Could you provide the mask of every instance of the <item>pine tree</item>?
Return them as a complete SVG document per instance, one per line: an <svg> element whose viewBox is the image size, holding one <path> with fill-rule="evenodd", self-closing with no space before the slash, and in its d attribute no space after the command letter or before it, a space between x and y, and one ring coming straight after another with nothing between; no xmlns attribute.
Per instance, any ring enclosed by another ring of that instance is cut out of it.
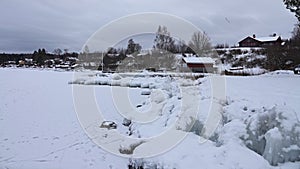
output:
<svg viewBox="0 0 300 169"><path fill-rule="evenodd" d="M283 0L284 4L285 4L287 9L288 9L292 12L296 14L295 15L297 18L299 22L298 24L300 27L300 1L298 0Z"/></svg>
<svg viewBox="0 0 300 169"><path fill-rule="evenodd" d="M128 42L127 51L126 49L126 54L135 54L133 53L138 54L141 50L142 48L140 44L139 46L139 44L134 42L133 39L130 39Z"/></svg>

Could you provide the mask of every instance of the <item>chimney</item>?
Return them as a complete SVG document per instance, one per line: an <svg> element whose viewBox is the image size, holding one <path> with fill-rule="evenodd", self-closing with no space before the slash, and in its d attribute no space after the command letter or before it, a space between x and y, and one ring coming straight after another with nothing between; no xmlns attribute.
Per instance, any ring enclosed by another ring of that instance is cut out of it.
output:
<svg viewBox="0 0 300 169"><path fill-rule="evenodd" d="M254 40L256 37L256 35L254 33L253 36Z"/></svg>
<svg viewBox="0 0 300 169"><path fill-rule="evenodd" d="M275 33L273 33L273 37L276 37L278 35Z"/></svg>

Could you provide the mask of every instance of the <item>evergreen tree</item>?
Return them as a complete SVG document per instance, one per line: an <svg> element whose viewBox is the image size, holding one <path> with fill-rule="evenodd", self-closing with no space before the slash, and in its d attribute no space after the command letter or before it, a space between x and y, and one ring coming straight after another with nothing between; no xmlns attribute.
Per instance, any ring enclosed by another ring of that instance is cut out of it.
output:
<svg viewBox="0 0 300 169"><path fill-rule="evenodd" d="M44 48L42 49L38 49L38 51L34 51L33 56L33 60L36 61L37 64L39 65L43 65L45 60L47 59L47 54L45 49Z"/></svg>
<svg viewBox="0 0 300 169"><path fill-rule="evenodd" d="M298 24L300 27L300 1L298 0L283 0L284 4L285 4L287 9L288 9L292 12L296 14L295 15L297 18L299 22Z"/></svg>
<svg viewBox="0 0 300 169"><path fill-rule="evenodd" d="M292 38L291 39L293 47L294 46L298 46L296 47L300 48L300 27L298 26L296 26L293 31L292 34Z"/></svg>
<svg viewBox="0 0 300 169"><path fill-rule="evenodd" d="M127 51L126 49L126 54L131 54L135 53L136 54L140 53L140 52L142 48L140 44L139 46L139 44L134 42L133 39L130 39L128 42Z"/></svg>
<svg viewBox="0 0 300 169"><path fill-rule="evenodd" d="M288 58L293 62L293 66L294 65L300 64L300 1L298 0L283 0L284 4L285 4L287 9L294 13L298 20L298 24L295 27L293 32L292 33L292 37L286 46L288 47Z"/></svg>

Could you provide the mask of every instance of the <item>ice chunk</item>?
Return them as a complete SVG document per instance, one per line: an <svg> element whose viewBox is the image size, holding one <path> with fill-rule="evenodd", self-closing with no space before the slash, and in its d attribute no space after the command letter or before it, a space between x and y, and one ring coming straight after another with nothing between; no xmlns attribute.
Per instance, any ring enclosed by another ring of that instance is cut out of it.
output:
<svg viewBox="0 0 300 169"><path fill-rule="evenodd" d="M112 74L111 77L113 80L121 80L122 78L119 74L115 73L116 74Z"/></svg>
<svg viewBox="0 0 300 169"><path fill-rule="evenodd" d="M283 156L281 153L281 149L283 146L283 138L278 128L276 127L270 130L265 134L266 144L263 156L266 160L270 162L271 165L276 165L280 162L282 162L284 161Z"/></svg>

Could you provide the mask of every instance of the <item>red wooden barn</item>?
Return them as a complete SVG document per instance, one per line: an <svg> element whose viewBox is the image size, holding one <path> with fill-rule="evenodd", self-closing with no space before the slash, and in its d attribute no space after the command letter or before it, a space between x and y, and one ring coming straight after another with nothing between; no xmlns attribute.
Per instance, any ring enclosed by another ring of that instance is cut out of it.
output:
<svg viewBox="0 0 300 169"><path fill-rule="evenodd" d="M186 65L192 72L207 73L213 73L214 69L213 67L215 62L212 58L206 57L183 57L182 59L183 61Z"/></svg>

